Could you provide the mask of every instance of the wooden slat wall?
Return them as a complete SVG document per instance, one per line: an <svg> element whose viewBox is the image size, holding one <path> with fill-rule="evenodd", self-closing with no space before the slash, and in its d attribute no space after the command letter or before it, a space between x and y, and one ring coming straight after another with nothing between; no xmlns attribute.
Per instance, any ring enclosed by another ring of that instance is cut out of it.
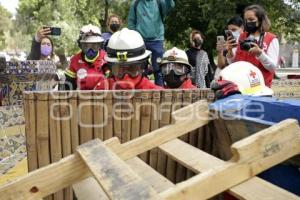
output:
<svg viewBox="0 0 300 200"><path fill-rule="evenodd" d="M51 93L39 92L32 93L28 92L24 94L24 104L26 120L26 132L28 156L29 172L38 168L57 161L62 158L75 152L77 146L94 138L98 138L102 140L106 140L114 136L119 137L122 143L133 139L171 123L171 112L196 101L207 98L209 90L165 90L163 91L141 91L137 92L127 91L120 91L116 92L108 91L88 91L80 92L76 91ZM174 183L180 182L193 175L195 175L167 156L156 148L146 153L140 155L142 159L155 169ZM207 150L211 149L209 129L207 127L194 131L185 136L181 137L181 139L199 148ZM72 199L73 193L69 187L47 198L49 199L58 200L64 199L68 200ZM209 144L209 148L205 147Z"/></svg>

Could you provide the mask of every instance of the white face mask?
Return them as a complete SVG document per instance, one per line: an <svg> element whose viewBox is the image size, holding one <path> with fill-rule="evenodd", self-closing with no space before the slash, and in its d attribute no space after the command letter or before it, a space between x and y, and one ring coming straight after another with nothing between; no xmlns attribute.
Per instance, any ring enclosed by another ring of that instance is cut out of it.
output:
<svg viewBox="0 0 300 200"><path fill-rule="evenodd" d="M232 34L235 40L237 41L240 35L240 32L238 31L234 31L236 32L232 32Z"/></svg>

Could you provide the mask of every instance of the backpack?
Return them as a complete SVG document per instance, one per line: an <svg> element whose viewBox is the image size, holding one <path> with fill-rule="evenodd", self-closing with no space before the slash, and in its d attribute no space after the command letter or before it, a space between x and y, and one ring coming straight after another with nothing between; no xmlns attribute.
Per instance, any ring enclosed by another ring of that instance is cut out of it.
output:
<svg viewBox="0 0 300 200"><path fill-rule="evenodd" d="M163 20L164 22L162 9L161 1L160 0L156 0L157 4L158 5L161 18L162 22ZM140 1L141 0L135 0L134 5L134 10L136 16L137 10L137 6Z"/></svg>

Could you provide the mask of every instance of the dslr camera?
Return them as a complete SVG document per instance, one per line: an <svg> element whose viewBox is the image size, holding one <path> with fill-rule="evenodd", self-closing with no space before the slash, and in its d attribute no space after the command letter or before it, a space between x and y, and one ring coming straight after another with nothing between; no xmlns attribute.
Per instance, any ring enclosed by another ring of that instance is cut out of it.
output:
<svg viewBox="0 0 300 200"><path fill-rule="evenodd" d="M255 46L251 43L257 43L257 40L253 37L255 36L250 35L249 37L242 41L240 41L240 46L241 50L248 51L253 47Z"/></svg>

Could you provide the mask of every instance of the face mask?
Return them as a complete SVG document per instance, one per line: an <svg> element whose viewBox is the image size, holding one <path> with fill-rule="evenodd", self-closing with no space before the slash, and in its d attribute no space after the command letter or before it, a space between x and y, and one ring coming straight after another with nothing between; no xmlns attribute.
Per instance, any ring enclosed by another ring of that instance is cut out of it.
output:
<svg viewBox="0 0 300 200"><path fill-rule="evenodd" d="M194 44L196 48L200 48L202 44L202 40L197 38L193 40Z"/></svg>
<svg viewBox="0 0 300 200"><path fill-rule="evenodd" d="M95 59L98 54L98 51L96 51L91 48L89 49L85 52L85 57L86 55L87 60L91 60Z"/></svg>
<svg viewBox="0 0 300 200"><path fill-rule="evenodd" d="M110 27L111 31L115 32L119 30L120 26L120 24L111 24Z"/></svg>
<svg viewBox="0 0 300 200"><path fill-rule="evenodd" d="M258 30L258 26L257 28L256 23L258 22L254 21L256 22L246 22L245 27L245 31L249 33L254 33Z"/></svg>
<svg viewBox="0 0 300 200"><path fill-rule="evenodd" d="M238 37L239 39L240 33L239 31L234 31L236 32L232 32L233 37L237 42Z"/></svg>
<svg viewBox="0 0 300 200"><path fill-rule="evenodd" d="M115 88L113 89L122 89L126 90L131 89L135 89L136 87L140 82L142 78L141 74L140 76L139 74L138 76L133 78L131 77L127 74L126 73L122 79L116 77L115 79L116 81L114 86Z"/></svg>
<svg viewBox="0 0 300 200"><path fill-rule="evenodd" d="M41 54L44 56L49 56L50 55L52 51L52 47L48 45L41 45Z"/></svg>
<svg viewBox="0 0 300 200"><path fill-rule="evenodd" d="M173 70L171 70L170 74L169 74L165 76L164 75L164 80L167 86L170 88L175 89L173 88L178 88L182 85L183 81L179 78L181 77L177 75L176 76Z"/></svg>

